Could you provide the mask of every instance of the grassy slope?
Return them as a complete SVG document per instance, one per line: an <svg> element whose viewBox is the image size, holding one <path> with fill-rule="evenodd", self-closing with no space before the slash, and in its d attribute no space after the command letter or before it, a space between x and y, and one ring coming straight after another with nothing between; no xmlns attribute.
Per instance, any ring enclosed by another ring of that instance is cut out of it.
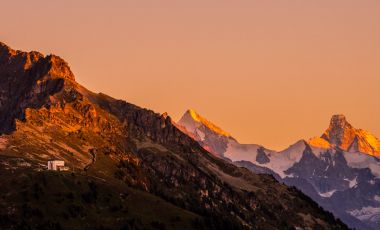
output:
<svg viewBox="0 0 380 230"><path fill-rule="evenodd" d="M105 229L109 228L116 229L193 229L203 220L195 214L177 207L151 194L130 188L123 184L113 182L109 183L79 174L52 172L47 171L37 172L21 169L14 171L1 169L2 193L0 200L0 228L7 228L12 225L17 228L32 228L65 229L92 228Z"/></svg>

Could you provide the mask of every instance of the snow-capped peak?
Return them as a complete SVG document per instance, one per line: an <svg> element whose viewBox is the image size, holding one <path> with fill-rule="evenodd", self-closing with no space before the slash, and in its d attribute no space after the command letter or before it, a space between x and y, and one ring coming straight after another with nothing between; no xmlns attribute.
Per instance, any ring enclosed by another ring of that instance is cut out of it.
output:
<svg viewBox="0 0 380 230"><path fill-rule="evenodd" d="M230 137L232 136L211 122L200 115L193 109L190 109L186 111L186 112L179 121L178 123L181 125L185 126L188 131L192 133L200 126L202 125L209 129L211 131L221 136Z"/></svg>

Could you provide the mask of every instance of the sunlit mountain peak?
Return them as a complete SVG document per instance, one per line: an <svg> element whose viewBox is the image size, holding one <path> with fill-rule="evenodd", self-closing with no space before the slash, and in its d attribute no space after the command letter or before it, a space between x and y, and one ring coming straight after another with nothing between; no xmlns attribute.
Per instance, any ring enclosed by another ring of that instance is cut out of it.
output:
<svg viewBox="0 0 380 230"><path fill-rule="evenodd" d="M333 115L330 121L330 124L327 130L323 133L321 137L312 138L308 141L311 146L322 148L338 147L343 150L353 152L360 152L376 156L380 156L380 140L372 134L365 130L355 128L349 123L344 115L338 114L340 115Z"/></svg>
<svg viewBox="0 0 380 230"><path fill-rule="evenodd" d="M188 120L189 118L192 120L205 126L209 129L218 134L222 136L230 137L231 135L214 124L205 118L200 115L193 109L189 109L184 115L182 118L182 119Z"/></svg>

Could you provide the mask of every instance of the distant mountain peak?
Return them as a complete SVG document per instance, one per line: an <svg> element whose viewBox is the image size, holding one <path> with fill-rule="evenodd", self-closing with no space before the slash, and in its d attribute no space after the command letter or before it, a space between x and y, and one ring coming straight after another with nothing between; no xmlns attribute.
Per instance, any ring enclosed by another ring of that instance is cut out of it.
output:
<svg viewBox="0 0 380 230"><path fill-rule="evenodd" d="M315 147L323 148L338 147L346 151L360 152L365 153L371 155L380 156L380 141L372 134L367 131L361 129L357 129L352 126L347 120L345 116L341 114L337 114L332 116L328 129L323 133L321 137L312 138L307 142L311 145Z"/></svg>
<svg viewBox="0 0 380 230"><path fill-rule="evenodd" d="M216 125L199 114L193 109L188 109L184 114L180 120L176 124L177 127L192 138L200 143L203 148L217 156L222 157L227 150L229 144L237 142L231 135L217 126Z"/></svg>
<svg viewBox="0 0 380 230"><path fill-rule="evenodd" d="M351 129L352 127L352 126L347 120L345 116L346 115L340 114L335 114L337 115L333 115L330 121L330 124L329 129Z"/></svg>
<svg viewBox="0 0 380 230"><path fill-rule="evenodd" d="M231 137L231 135L214 124L210 121L203 117L199 114L193 109L188 109L179 122L180 124L183 123L188 123L188 122L192 123L192 122L201 124L205 126L212 131L221 136ZM187 130L191 132L193 131L191 130Z"/></svg>
<svg viewBox="0 0 380 230"><path fill-rule="evenodd" d="M337 114L339 115L333 115L330 121L330 124L328 128L320 138L324 139L333 145L338 146L344 149L347 149L352 141L355 137L355 130L352 126L347 120L345 116L341 114Z"/></svg>
<svg viewBox="0 0 380 230"><path fill-rule="evenodd" d="M189 115L192 119L196 121L200 121L200 117L202 117L195 111L196 110L191 108L189 109L185 112L184 116L187 115Z"/></svg>

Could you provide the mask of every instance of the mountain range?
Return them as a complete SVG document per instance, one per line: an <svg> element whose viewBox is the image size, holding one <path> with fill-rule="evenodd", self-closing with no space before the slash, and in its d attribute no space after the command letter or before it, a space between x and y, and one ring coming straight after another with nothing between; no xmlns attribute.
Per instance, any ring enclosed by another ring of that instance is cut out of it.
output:
<svg viewBox="0 0 380 230"><path fill-rule="evenodd" d="M380 165L379 152L380 140L370 133L364 130L355 128L349 123L344 115L333 115L329 126L321 136L305 140L300 140L282 151L274 151L257 144L241 144L229 134L198 114L195 110L189 109L178 122L178 126L209 151L219 158L228 160L239 166L247 168L256 173L273 175L277 180L291 186L295 186L309 196L324 208L332 212L351 227L359 229L377 229L380 223Z"/></svg>
<svg viewBox="0 0 380 230"><path fill-rule="evenodd" d="M55 55L44 55L38 52L25 52L12 49L0 42L0 180L2 184L2 194L0 198L0 228L5 229L347 229L346 225L297 189L278 182L273 176L257 174L211 154L187 133L182 132L167 114L160 114L103 94L91 92L77 82L67 62ZM60 172L47 170L48 160L63 160L69 171ZM208 124L210 130L232 140L228 134ZM216 151L218 146L214 146L209 150Z"/></svg>

